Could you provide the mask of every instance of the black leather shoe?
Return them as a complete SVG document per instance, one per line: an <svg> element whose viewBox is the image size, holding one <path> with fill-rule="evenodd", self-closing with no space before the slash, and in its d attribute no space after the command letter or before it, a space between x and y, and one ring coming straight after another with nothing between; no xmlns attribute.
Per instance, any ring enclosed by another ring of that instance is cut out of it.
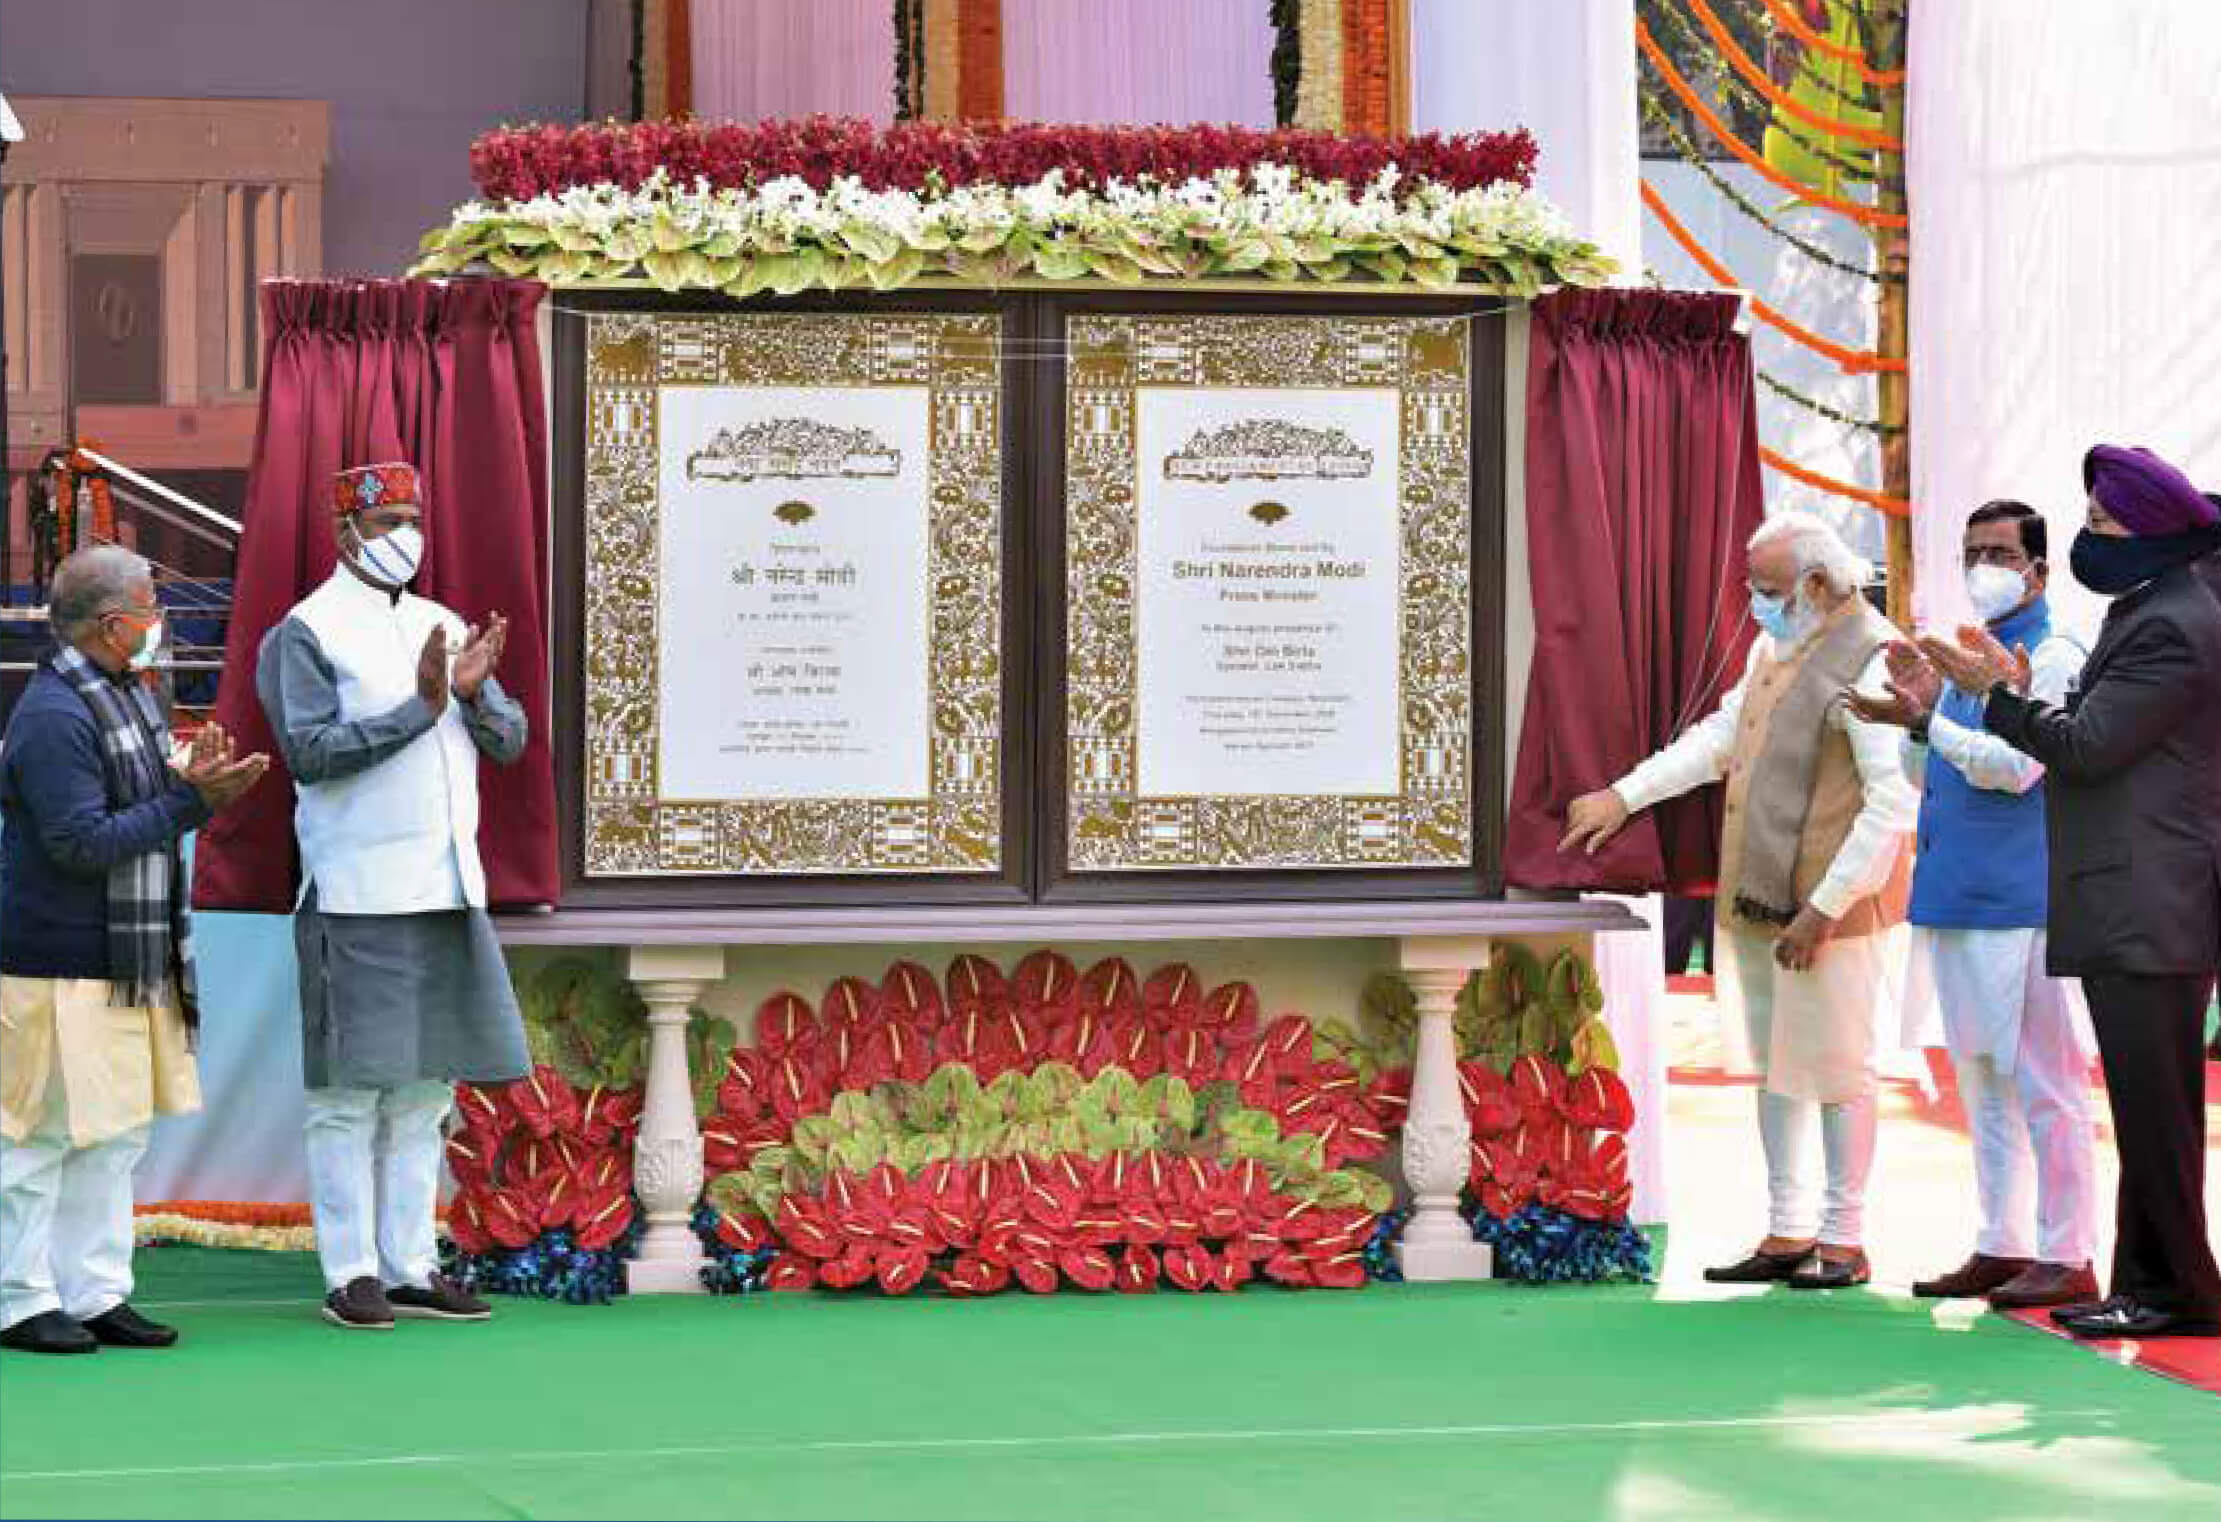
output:
<svg viewBox="0 0 2221 1522"><path fill-rule="evenodd" d="M58 1310L52 1310L26 1318L0 1331L0 1347L42 1354L76 1354L98 1352L100 1343L78 1323Z"/></svg>
<svg viewBox="0 0 2221 1522"><path fill-rule="evenodd" d="M1755 1251L1738 1263L1704 1269L1704 1278L1711 1283L1760 1283L1785 1281L1811 1254L1811 1248L1783 1252Z"/></svg>
<svg viewBox="0 0 2221 1522"><path fill-rule="evenodd" d="M130 1348L165 1348L177 1343L178 1333L174 1328L154 1322L142 1316L127 1303L120 1303L109 1311L85 1321L82 1325L101 1343L108 1346Z"/></svg>
<svg viewBox="0 0 2221 1522"><path fill-rule="evenodd" d="M445 1275L434 1272L427 1287L397 1286L386 1288L385 1293L396 1316L454 1321L484 1321L491 1317L491 1308Z"/></svg>
<svg viewBox="0 0 2221 1522"><path fill-rule="evenodd" d="M2055 1314L2054 1320L2074 1337L2091 1340L2136 1339L2182 1336L2221 1337L2221 1320L2146 1306L2128 1296L2120 1296L2085 1311Z"/></svg>
<svg viewBox="0 0 2221 1522"><path fill-rule="evenodd" d="M1845 1260L1825 1258L1816 1252L1804 1260L1786 1281L1790 1288L1798 1290L1836 1289L1862 1286L1870 1282L1870 1264L1863 1251L1858 1251L1852 1258Z"/></svg>
<svg viewBox="0 0 2221 1522"><path fill-rule="evenodd" d="M395 1311L376 1278L362 1276L329 1293L322 1308L323 1317L335 1326L351 1330L391 1330L395 1324Z"/></svg>

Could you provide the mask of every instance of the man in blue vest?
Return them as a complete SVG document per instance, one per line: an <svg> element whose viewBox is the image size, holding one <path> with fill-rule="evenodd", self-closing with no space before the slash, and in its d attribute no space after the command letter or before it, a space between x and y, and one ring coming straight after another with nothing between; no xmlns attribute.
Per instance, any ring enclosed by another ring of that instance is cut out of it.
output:
<svg viewBox="0 0 2221 1522"><path fill-rule="evenodd" d="M1908 727L1907 773L1924 778L1911 908L1917 951L1931 971L1974 1147L1981 1224L1972 1255L1955 1271L1914 1284L1916 1296L1986 1298L2000 1308L2066 1305L2095 1299L2096 1190L2089 1071L2096 1047L2078 991L2046 975L2046 831L2042 765L1983 729L1981 699L1947 688L1907 650L1893 652L1891 700L1852 698L1853 706ZM2004 646L2030 652L2034 696L2064 704L2085 659L2083 647L2053 628L2047 598L2047 524L2036 511L2018 502L1995 500L1970 515L1963 542L1967 592L1977 615Z"/></svg>

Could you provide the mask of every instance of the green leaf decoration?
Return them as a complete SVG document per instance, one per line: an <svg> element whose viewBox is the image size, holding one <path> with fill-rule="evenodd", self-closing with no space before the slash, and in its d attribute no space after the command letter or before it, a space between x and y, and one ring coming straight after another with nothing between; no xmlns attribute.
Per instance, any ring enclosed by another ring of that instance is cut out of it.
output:
<svg viewBox="0 0 2221 1522"><path fill-rule="evenodd" d="M1609 1028L1600 1016L1590 1015L1574 1034L1570 1043L1571 1058L1568 1066L1575 1075L1592 1067L1616 1070L1620 1067L1620 1056Z"/></svg>
<svg viewBox="0 0 2221 1522"><path fill-rule="evenodd" d="M754 1191L757 1181L753 1175L743 1172L727 1172L712 1180L705 1190L705 1201L714 1209L727 1215L741 1215L754 1211Z"/></svg>
<svg viewBox="0 0 2221 1522"><path fill-rule="evenodd" d="M807 1163L822 1165L841 1132L836 1122L826 1115L803 1116L796 1121L790 1134L790 1143L797 1159Z"/></svg>
<svg viewBox="0 0 2221 1522"><path fill-rule="evenodd" d="M1195 1099L1189 1085L1181 1078L1168 1074L1157 1074L1142 1084L1141 1102L1143 1110L1168 1123L1181 1134L1193 1132L1196 1119Z"/></svg>
<svg viewBox="0 0 2221 1522"><path fill-rule="evenodd" d="M1089 1084L1089 1094L1113 1118L1138 1114L1142 1111L1141 1085L1130 1072L1120 1067L1110 1066L1101 1070Z"/></svg>
<svg viewBox="0 0 2221 1522"><path fill-rule="evenodd" d="M697 1009L691 1012L685 1036L694 1106L698 1120L706 1118L717 1108L717 1090L722 1079L727 1057L735 1045L736 1034L730 1022Z"/></svg>

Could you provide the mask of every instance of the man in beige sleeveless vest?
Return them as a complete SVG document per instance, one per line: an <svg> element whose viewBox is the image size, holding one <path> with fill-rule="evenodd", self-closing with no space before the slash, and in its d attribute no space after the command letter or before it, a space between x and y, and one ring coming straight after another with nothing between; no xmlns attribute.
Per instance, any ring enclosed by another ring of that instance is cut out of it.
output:
<svg viewBox="0 0 2221 1522"><path fill-rule="evenodd" d="M1851 715L1841 697L1853 685L1879 694L1887 681L1883 646L1897 634L1860 596L1869 570L1825 522L1807 513L1774 515L1750 542L1748 570L1753 615L1764 630L1743 677L1715 713L1608 789L1574 801L1563 848L1599 849L1636 812L1718 780L1727 790L1717 898L1727 973L1722 994L1740 1010L1760 1083L1758 1118L1770 1182L1770 1234L1742 1261L1706 1272L1713 1282L1785 1281L1802 1289L1866 1283L1862 1206L1874 1150L1884 963L1883 932L1903 921L1918 795L1905 776L1894 730ZM1817 1199L1808 1156L1816 1120L1827 1166L1824 1196Z"/></svg>

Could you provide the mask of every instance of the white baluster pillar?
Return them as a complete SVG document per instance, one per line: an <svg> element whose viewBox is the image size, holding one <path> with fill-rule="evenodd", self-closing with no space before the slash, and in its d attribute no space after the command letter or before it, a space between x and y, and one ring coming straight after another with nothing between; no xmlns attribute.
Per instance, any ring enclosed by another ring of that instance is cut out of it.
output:
<svg viewBox="0 0 2221 1522"><path fill-rule="evenodd" d="M635 1148L635 1185L649 1222L637 1256L627 1267L629 1293L701 1293L704 1255L690 1221L704 1182L702 1143L694 1110L685 1038L690 1011L705 989L725 976L724 949L717 946L638 946L628 952L628 976L646 1004L650 1046L642 1121Z"/></svg>
<svg viewBox="0 0 2221 1522"><path fill-rule="evenodd" d="M1412 1215L1395 1250L1404 1278L1415 1282L1489 1279L1494 1260L1489 1246L1476 1241L1458 1210L1460 1193L1468 1175L1471 1132L1459 1089L1453 1019L1458 995L1472 970L1488 962L1487 941L1464 938L1413 938L1400 942L1401 967L1415 994L1418 1020L1413 1080L1402 1150L1403 1171L1414 1196Z"/></svg>

